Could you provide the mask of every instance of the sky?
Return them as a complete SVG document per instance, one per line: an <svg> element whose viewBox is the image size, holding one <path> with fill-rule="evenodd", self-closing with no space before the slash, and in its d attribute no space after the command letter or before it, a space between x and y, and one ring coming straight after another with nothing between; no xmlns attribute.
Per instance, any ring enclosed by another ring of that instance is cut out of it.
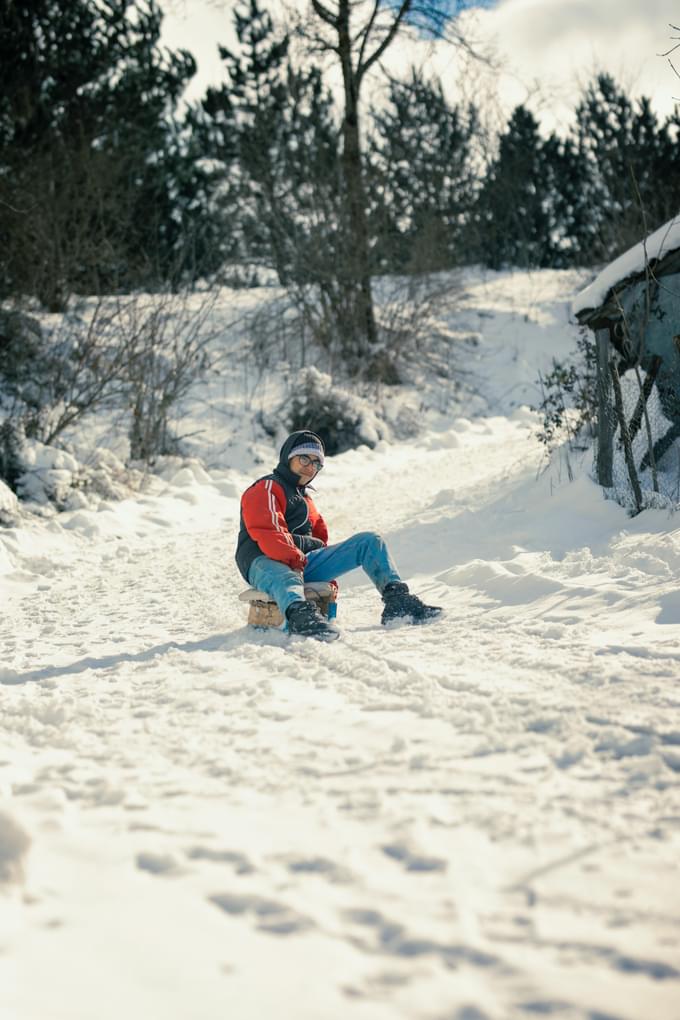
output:
<svg viewBox="0 0 680 1020"><path fill-rule="evenodd" d="M458 95L462 84L464 98L488 98L497 92L503 115L520 102L528 102L546 130L562 129L568 124L580 91L598 70L608 70L632 95L651 95L656 111L664 116L672 112L675 100L680 96L680 80L662 54L674 46L673 36L680 36L671 26L680 24L680 0L547 0L502 0L475 7L463 14L461 23L470 39L484 49L493 48L500 68L490 73L462 58L460 52L443 45L396 43L389 53L389 70L397 73L413 62L435 66L452 98ZM234 35L231 23L233 4L224 0L165 0L164 44L189 49L197 59L200 70L188 94L191 99L199 98L206 86L223 80L216 43L233 45ZM278 4L266 5L273 11Z"/></svg>

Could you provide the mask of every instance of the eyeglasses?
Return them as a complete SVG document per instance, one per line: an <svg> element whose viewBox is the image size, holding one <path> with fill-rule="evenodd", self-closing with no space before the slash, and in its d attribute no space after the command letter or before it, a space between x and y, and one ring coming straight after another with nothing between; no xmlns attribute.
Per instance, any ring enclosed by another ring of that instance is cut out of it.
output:
<svg viewBox="0 0 680 1020"><path fill-rule="evenodd" d="M299 454L299 461L301 465L306 467L312 465L316 471L322 470L323 464L320 459L303 454Z"/></svg>

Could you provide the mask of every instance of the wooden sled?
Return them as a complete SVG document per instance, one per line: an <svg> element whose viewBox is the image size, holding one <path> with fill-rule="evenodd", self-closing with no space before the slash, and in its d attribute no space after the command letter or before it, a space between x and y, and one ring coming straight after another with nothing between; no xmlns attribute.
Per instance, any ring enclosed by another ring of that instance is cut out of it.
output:
<svg viewBox="0 0 680 1020"><path fill-rule="evenodd" d="M284 622L283 617L275 601L263 592L253 588L249 588L239 594L239 600L249 604L248 619L248 624L258 628L281 628ZM336 592L333 586L327 582L309 582L304 587L305 598L316 603L322 615L329 619L335 618L336 612Z"/></svg>

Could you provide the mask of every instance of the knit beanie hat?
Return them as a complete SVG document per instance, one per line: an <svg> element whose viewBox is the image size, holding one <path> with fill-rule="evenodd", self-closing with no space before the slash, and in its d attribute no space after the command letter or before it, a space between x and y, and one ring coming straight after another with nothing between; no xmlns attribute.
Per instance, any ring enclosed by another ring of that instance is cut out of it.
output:
<svg viewBox="0 0 680 1020"><path fill-rule="evenodd" d="M324 450L321 442L311 438L311 436L306 436L294 448L288 452L288 461L299 454L315 455L323 466L324 462Z"/></svg>

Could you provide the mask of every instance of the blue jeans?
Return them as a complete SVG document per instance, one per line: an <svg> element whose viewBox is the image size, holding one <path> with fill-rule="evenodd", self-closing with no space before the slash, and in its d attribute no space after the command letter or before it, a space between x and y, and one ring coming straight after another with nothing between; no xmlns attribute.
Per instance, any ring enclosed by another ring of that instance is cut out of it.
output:
<svg viewBox="0 0 680 1020"><path fill-rule="evenodd" d="M379 534L372 532L361 532L340 543L315 550L307 554L307 562L304 572L304 581L311 582L330 581L360 566L381 593L387 583L401 580L400 576L391 558L386 544ZM253 587L264 592L274 599L285 618L286 611L292 603L305 600L303 580L299 574L283 563L261 555L252 562L248 575L248 583Z"/></svg>

